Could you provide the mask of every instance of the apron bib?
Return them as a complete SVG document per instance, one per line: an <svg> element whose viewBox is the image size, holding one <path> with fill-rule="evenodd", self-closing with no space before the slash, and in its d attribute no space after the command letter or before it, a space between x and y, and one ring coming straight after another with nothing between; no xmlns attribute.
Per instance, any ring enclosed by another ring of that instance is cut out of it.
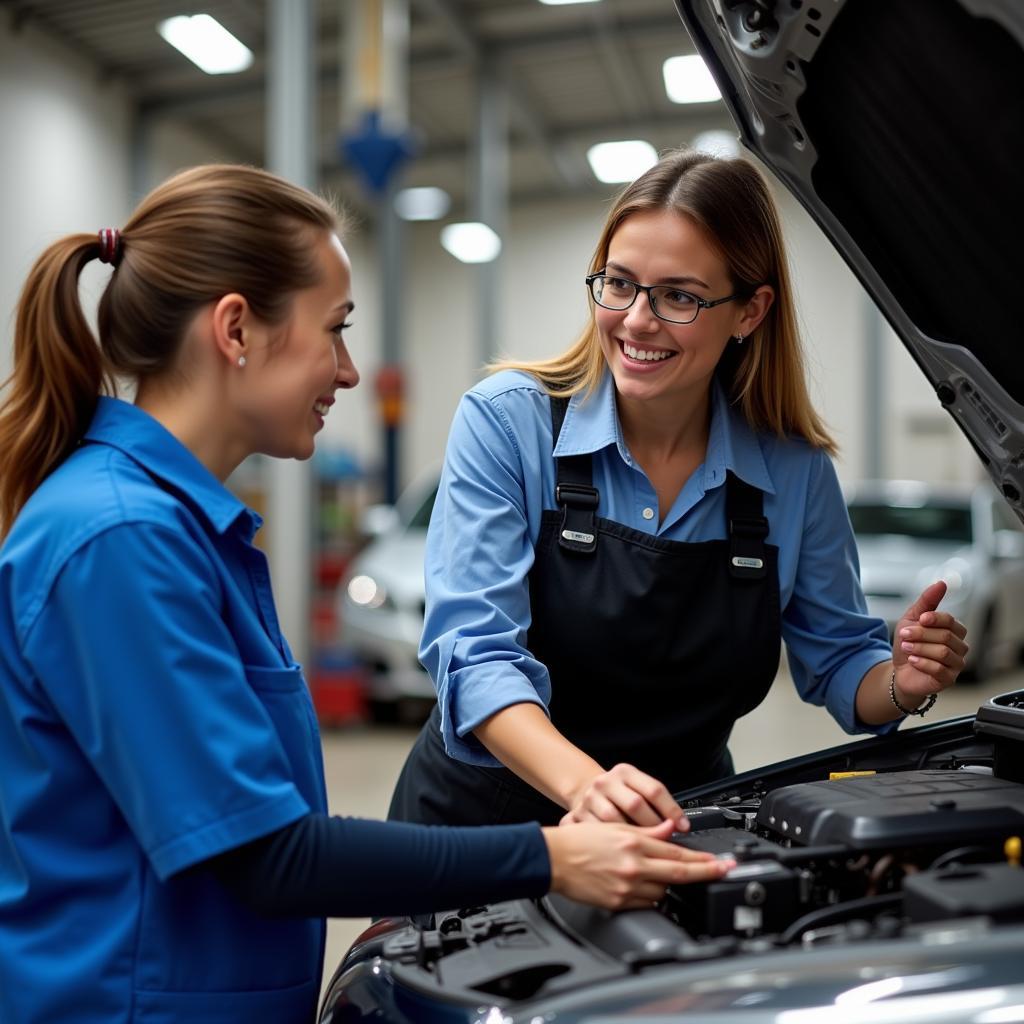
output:
<svg viewBox="0 0 1024 1024"><path fill-rule="evenodd" d="M762 492L729 473L726 482L726 540L688 543L661 539L597 515L601 498L592 483L592 456L582 455L557 458L556 509L544 511L529 582L532 618L527 647L548 669L551 681L550 718L560 732L606 768L625 761L659 779L673 792L732 774L727 742L734 722L762 702L776 674L780 657L781 623L776 546L764 544L768 531ZM389 813L391 819L437 824L557 823L565 811L506 769L470 765L447 756L436 707L413 747L399 779ZM552 399L553 446L557 443L568 400Z"/></svg>

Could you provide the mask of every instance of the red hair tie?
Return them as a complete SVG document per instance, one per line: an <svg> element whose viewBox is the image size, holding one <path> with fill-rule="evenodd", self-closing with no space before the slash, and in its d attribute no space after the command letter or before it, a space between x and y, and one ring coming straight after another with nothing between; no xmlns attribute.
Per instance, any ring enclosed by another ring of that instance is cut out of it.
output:
<svg viewBox="0 0 1024 1024"><path fill-rule="evenodd" d="M99 257L100 261L116 267L120 261L121 255L121 232L117 229L103 228L98 233L100 248Z"/></svg>

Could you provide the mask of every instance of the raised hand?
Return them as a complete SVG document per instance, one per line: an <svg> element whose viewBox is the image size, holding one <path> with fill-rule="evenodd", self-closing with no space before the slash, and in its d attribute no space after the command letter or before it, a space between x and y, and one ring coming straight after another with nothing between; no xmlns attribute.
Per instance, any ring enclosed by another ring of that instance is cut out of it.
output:
<svg viewBox="0 0 1024 1024"><path fill-rule="evenodd" d="M928 586L900 619L894 630L893 659L897 697L901 694L911 703L917 703L928 694L938 692L953 685L963 668L968 646L965 640L967 628L950 614L936 610L947 589L944 581L939 581Z"/></svg>

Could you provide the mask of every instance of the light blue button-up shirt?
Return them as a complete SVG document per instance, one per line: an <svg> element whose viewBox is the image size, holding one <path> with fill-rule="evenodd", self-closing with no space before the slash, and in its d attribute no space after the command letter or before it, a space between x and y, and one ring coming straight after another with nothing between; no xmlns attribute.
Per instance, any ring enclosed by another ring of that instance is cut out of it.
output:
<svg viewBox="0 0 1024 1024"><path fill-rule="evenodd" d="M543 510L557 508L549 399L533 376L506 370L487 378L463 396L451 429L441 482L428 533L425 569L426 617L420 656L437 687L444 741L450 756L476 764L497 765L471 731L500 709L524 701L547 707L551 686L546 667L531 656L526 641L531 619L528 582ZM593 394L572 396L554 455L593 454L593 481L600 493L599 515L670 541L699 542L726 538L725 484L727 469L764 492L764 511L771 527L767 543L777 546L783 637L795 686L804 701L825 706L847 732L887 732L895 723L870 728L855 718L856 689L867 670L892 656L884 622L868 615L860 584L857 551L834 467L828 455L804 442L756 433L714 386L706 459L690 477L661 523L655 488L629 452L617 413L613 380L607 372Z"/></svg>
<svg viewBox="0 0 1024 1024"><path fill-rule="evenodd" d="M318 732L309 691L278 627L264 555L250 543L260 522L187 449L145 412L116 399L102 399L83 443L32 495L0 550L0 1021L124 1024L137 1019L222 1024L247 1019L297 1022L311 1019L318 995L325 928L320 919L266 919L240 906L201 862L326 807Z"/></svg>

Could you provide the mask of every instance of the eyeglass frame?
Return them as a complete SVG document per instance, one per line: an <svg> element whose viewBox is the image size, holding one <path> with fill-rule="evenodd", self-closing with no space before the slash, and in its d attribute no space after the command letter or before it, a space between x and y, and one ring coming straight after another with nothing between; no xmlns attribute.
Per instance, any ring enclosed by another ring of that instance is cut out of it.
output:
<svg viewBox="0 0 1024 1024"><path fill-rule="evenodd" d="M713 300L704 299L682 288L675 288L671 285L657 285L646 286L625 277L607 274L604 270L587 275L585 279L589 294L595 303L602 308L617 312L623 312L631 308L641 292L646 292L649 307L654 315L665 322L683 325L695 322L701 310L711 308L742 297L744 292L735 292L728 296ZM651 293L654 288L668 288L681 292L694 300L697 306L696 311L691 319L683 321L673 320L659 313L653 300ZM607 306L594 296L593 283L597 278L609 278L626 282L636 288L633 297L626 306L618 307Z"/></svg>

